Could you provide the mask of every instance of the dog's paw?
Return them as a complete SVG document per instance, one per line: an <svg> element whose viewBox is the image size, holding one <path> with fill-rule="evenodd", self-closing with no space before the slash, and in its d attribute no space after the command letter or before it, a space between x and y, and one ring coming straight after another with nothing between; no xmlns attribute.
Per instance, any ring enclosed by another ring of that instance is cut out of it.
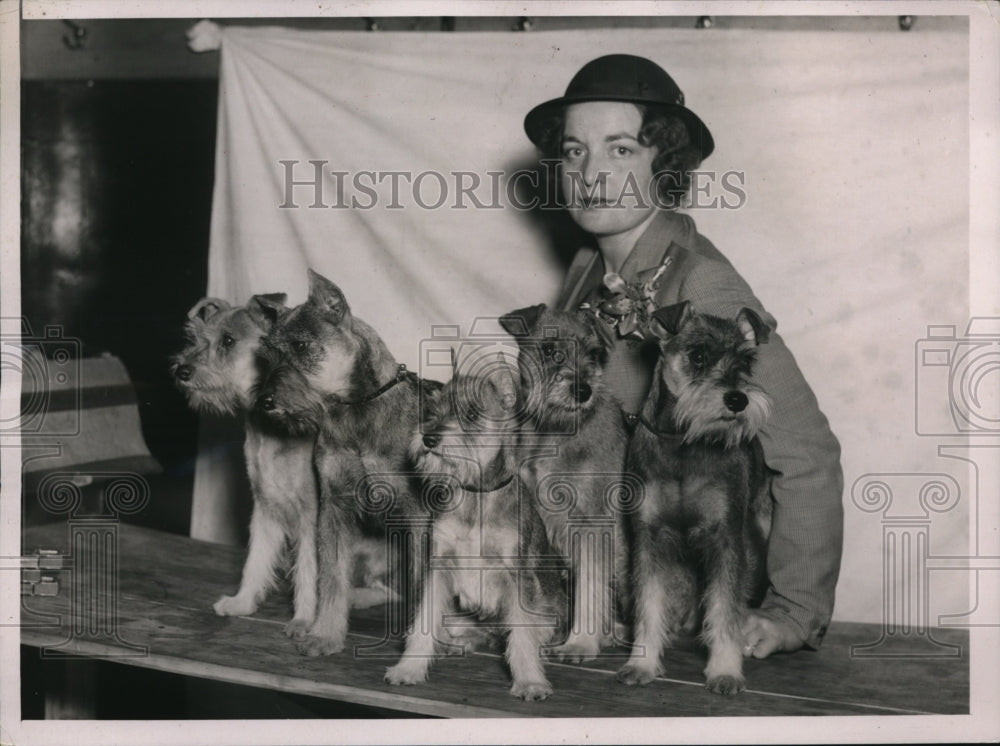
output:
<svg viewBox="0 0 1000 746"><path fill-rule="evenodd" d="M597 658L600 652L600 647L597 641L591 638L582 638L570 639L560 645L553 647L550 654L560 661L572 663L580 663Z"/></svg>
<svg viewBox="0 0 1000 746"><path fill-rule="evenodd" d="M257 605L238 596L223 596L212 606L216 614L222 616L247 616L255 613L257 609Z"/></svg>
<svg viewBox="0 0 1000 746"><path fill-rule="evenodd" d="M309 620L293 619L286 624L284 628L284 633L293 640L300 641L304 640L312 623Z"/></svg>
<svg viewBox="0 0 1000 746"><path fill-rule="evenodd" d="M723 675L708 678L706 685L709 691L717 694L726 695L736 695L746 689L745 680L743 676Z"/></svg>
<svg viewBox="0 0 1000 746"><path fill-rule="evenodd" d="M384 682L394 685L414 685L426 681L427 671L427 666L424 662L403 661L389 668L388 668L384 676Z"/></svg>
<svg viewBox="0 0 1000 746"><path fill-rule="evenodd" d="M322 637L314 635L305 635L302 640L298 642L297 649L300 654L309 657L316 657L329 655L341 652L344 648L345 642L343 638L338 638Z"/></svg>
<svg viewBox="0 0 1000 746"><path fill-rule="evenodd" d="M526 701L534 701L543 700L549 697L552 693L552 688L549 682L543 679L542 681L515 681L510 691L511 695L522 699Z"/></svg>
<svg viewBox="0 0 1000 746"><path fill-rule="evenodd" d="M628 686L644 686L655 680L657 673L656 669L628 663L617 672L616 677L617 681Z"/></svg>

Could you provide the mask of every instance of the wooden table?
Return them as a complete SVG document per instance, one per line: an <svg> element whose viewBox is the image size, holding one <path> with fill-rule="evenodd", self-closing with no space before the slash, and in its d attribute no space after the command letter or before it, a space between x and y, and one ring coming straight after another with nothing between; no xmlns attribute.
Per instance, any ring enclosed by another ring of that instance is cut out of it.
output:
<svg viewBox="0 0 1000 746"><path fill-rule="evenodd" d="M302 658L281 629L291 614L288 596L277 595L251 618L216 617L211 604L223 593L233 593L240 575L244 550L116 523L99 529L110 539L107 557L118 561L118 594L111 585L98 589L97 597L119 608L109 629L88 629L85 596L95 597L93 588L74 601L72 571L59 572L60 592L56 597L25 597L21 617L28 624L41 622L40 614L58 615L58 621L22 628L23 645L181 674L331 699L395 712L402 718L416 714L444 717L559 717L957 714L969 713L969 645L966 631L931 630L935 641L955 646L956 657L859 658L851 654L852 646L877 641L882 633L879 625L834 623L821 650L749 661L745 668L749 691L731 698L710 694L703 686L704 651L695 647L671 650L665 660L667 674L644 689L633 689L615 683L614 674L624 658L610 657L579 665L549 663L546 670L556 693L545 702L525 703L508 695L509 680L500 655L487 651L435 661L427 684L399 689L383 683L382 672L398 658L402 641L389 639L380 649L385 658L366 658L353 654L353 649L383 640L385 607L374 607L353 615L347 652L323 658ZM70 526L61 523L25 531L25 554L39 547L70 552ZM906 643L890 650L905 655Z"/></svg>

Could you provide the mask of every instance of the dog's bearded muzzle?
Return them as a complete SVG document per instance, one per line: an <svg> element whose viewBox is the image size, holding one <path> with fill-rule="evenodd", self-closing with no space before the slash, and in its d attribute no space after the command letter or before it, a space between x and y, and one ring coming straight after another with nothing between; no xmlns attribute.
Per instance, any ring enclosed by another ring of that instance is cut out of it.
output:
<svg viewBox="0 0 1000 746"><path fill-rule="evenodd" d="M282 426L292 434L303 434L317 432L324 419L324 407L313 388L295 367L281 364L276 367L258 384L254 399L254 409L256 413Z"/></svg>

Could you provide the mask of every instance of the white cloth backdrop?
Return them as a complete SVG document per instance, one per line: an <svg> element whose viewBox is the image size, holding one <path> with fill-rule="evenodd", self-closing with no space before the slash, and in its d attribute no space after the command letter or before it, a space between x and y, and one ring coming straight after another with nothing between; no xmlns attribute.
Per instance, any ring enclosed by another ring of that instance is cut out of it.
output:
<svg viewBox="0 0 1000 746"><path fill-rule="evenodd" d="M886 33L690 30L589 30L543 33L352 33L228 27L223 31L219 123L208 293L242 304L252 293L286 291L294 304L305 299L307 266L340 284L356 314L376 326L400 361L418 370L420 345L435 324L460 324L466 333L472 320L553 298L562 270L539 223L517 208L457 209L456 171L477 173L483 183L475 192L481 203L507 202L502 189L513 172L538 160L521 127L531 106L560 94L581 64L604 53L626 52L651 57L670 72L714 134L718 146L703 170L742 172L747 202L738 209L691 209L699 228L734 262L775 317L844 446L846 543L835 617L849 620L882 621L882 513L863 512L852 500L851 485L866 474L949 473L962 485L962 498L953 510L932 516L930 554L967 555L967 510L973 491L961 463L937 456L938 441L915 434L914 410L921 374L913 352L931 324L955 324L961 337L968 315L968 36L962 32ZM233 492L230 475L206 446L199 460L192 533L201 538L232 539L234 502L249 499ZM420 206L438 201L442 180L425 175L419 198L401 176L395 201L390 176L375 186L377 203L372 209L315 208L312 186L294 186L295 208L282 208L288 160L296 182L313 178L312 160L326 161L323 203L372 199L350 183L367 172L441 173L449 193L438 210ZM931 618L968 609L968 573L931 573ZM947 410L944 384L929 406ZM341 199L331 171L347 172ZM490 172L503 172L500 195L491 188ZM722 194L717 184L702 202Z"/></svg>

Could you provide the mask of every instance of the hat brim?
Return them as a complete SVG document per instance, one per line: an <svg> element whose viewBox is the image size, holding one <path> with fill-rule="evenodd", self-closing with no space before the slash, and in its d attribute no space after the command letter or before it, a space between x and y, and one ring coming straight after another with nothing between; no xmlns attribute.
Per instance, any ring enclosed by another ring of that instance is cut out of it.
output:
<svg viewBox="0 0 1000 746"><path fill-rule="evenodd" d="M694 112L680 104L670 103L657 99L645 99L629 96L594 95L592 96L580 96L562 97L545 102L533 108L525 117L524 128L529 139L538 147L542 147L542 140L546 133L545 123L561 109L573 104L597 101L609 101L651 105L674 114L686 124L692 143L700 149L703 159L708 157L714 150L714 140L706 125Z"/></svg>

